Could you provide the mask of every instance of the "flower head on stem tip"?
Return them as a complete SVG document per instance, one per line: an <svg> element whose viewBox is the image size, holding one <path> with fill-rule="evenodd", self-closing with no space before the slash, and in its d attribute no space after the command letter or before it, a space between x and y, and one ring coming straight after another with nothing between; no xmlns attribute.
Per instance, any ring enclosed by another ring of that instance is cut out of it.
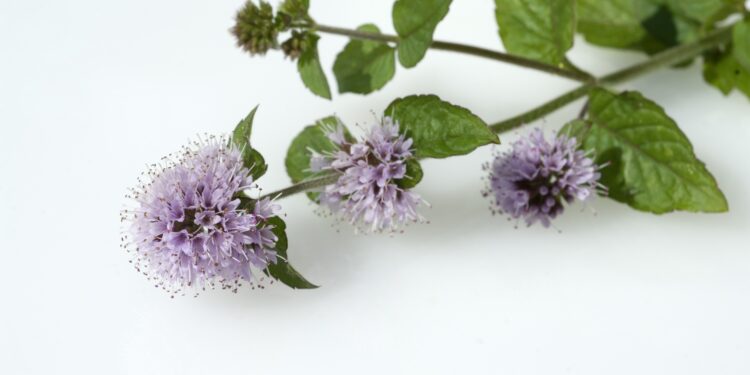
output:
<svg viewBox="0 0 750 375"><path fill-rule="evenodd" d="M202 288L219 286L236 292L243 280L252 284L261 280L254 275L251 269L264 270L278 259L274 247L278 239L267 220L277 215L280 207L269 199L254 201L251 207L245 207L239 197L244 190L254 186L250 171L243 166L241 151L222 137L211 137L206 140L199 140L183 148L178 154L165 157L159 165L153 165L140 181L140 185L132 190L129 196L135 204L122 212L122 220L126 226L122 245L133 254L135 268L146 275L160 287L173 294L183 293L191 287Z"/></svg>
<svg viewBox="0 0 750 375"><path fill-rule="evenodd" d="M546 140L541 129L535 129L532 133L516 141L509 152L497 155L492 163L484 166L489 172L489 182L484 194L493 197L492 208L515 219L524 219L528 226L538 222L547 228L553 219L562 214L566 205L578 201L586 201L606 189L598 182L600 177L599 168L588 156L586 152L578 149L576 139L559 134L552 142Z"/></svg>
<svg viewBox="0 0 750 375"><path fill-rule="evenodd" d="M356 141L346 134L342 125L328 131L328 137L338 148L336 152L325 154L315 154L311 159L310 169L314 171L335 170L342 174L335 183L324 188L319 197L320 204L328 208L333 214L367 232L396 232L409 222L423 222L423 218L417 211L418 206L424 202L419 195L398 185L400 180L407 178L407 160L414 157L412 148L413 141L399 133L399 125L389 117L383 117L381 121L370 128L362 140Z"/></svg>

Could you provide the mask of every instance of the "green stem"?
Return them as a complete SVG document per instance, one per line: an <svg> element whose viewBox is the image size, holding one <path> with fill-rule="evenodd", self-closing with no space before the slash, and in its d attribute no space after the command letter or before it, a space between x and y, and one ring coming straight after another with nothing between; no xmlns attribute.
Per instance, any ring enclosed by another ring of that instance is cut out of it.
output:
<svg viewBox="0 0 750 375"><path fill-rule="evenodd" d="M566 69L517 56L501 52L464 44L434 40L430 46L432 49L456 52L477 56L536 70L582 82L588 82L593 81L594 77L583 71L576 69ZM399 43L399 36L368 32L318 24L311 25L305 26L320 32L345 36L352 38L394 43ZM302 25L296 25L300 27L306 27Z"/></svg>
<svg viewBox="0 0 750 375"><path fill-rule="evenodd" d="M706 51L730 40L731 36L731 27L718 29L711 33L701 40L669 49L655 55L648 60L604 76L592 83L586 83L573 90L569 91L554 99L522 114L491 125L489 129L498 134L512 130L539 119L588 94L589 90L598 86L612 86L635 78L661 67L675 64L695 57Z"/></svg>
<svg viewBox="0 0 750 375"><path fill-rule="evenodd" d="M715 30L715 31L698 41L689 44L678 46L655 55L646 61L604 76L597 80L590 81L542 105L515 117L490 125L490 129L497 134L507 132L539 119L587 95L592 88L600 86L612 86L630 80L658 68L675 64L695 57L706 51L730 40L731 36L731 26ZM320 188L335 182L340 174L333 172L326 175L304 181L281 190L264 195L263 197L282 198L304 191ZM397 37L384 35L365 33L367 39L379 40L388 42L397 41ZM382 37L384 39L374 39L374 36ZM362 33L358 31L348 30L357 33Z"/></svg>
<svg viewBox="0 0 750 375"><path fill-rule="evenodd" d="M338 172L331 172L324 175L309 179L290 186L286 188L269 193L262 196L258 199L268 198L275 199L279 199L302 192L303 192L319 188L329 185L337 181L340 175Z"/></svg>

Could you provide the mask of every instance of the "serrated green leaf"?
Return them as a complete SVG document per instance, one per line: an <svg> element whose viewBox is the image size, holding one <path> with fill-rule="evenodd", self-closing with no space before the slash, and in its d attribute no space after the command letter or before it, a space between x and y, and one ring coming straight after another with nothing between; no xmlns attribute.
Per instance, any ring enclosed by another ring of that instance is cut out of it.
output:
<svg viewBox="0 0 750 375"><path fill-rule="evenodd" d="M329 85L325 74L320 63L317 47L319 36L311 33L307 33L307 47L300 56L298 62L298 70L301 78L306 87L315 94L326 99L331 99L331 94Z"/></svg>
<svg viewBox="0 0 750 375"><path fill-rule="evenodd" d="M745 69L736 59L730 49L729 51L714 51L705 55L704 59L703 74L705 81L719 89L725 95L730 94L734 89L738 89L750 99L750 71Z"/></svg>
<svg viewBox="0 0 750 375"><path fill-rule="evenodd" d="M367 94L382 88L386 83L392 79L395 73L395 49L384 43L373 41L352 39L346 46L342 52L338 54L334 64L333 70L337 80L340 93L350 92L354 93ZM380 33L379 29L373 23L359 26L358 30L373 33Z"/></svg>
<svg viewBox="0 0 750 375"><path fill-rule="evenodd" d="M267 223L273 226L272 231L278 238L274 249L277 253L277 263L268 265L267 274L277 280L294 289L314 289L319 287L311 283L307 280L297 271L292 267L288 261L288 257L287 253L288 247L288 239L286 235L286 226L283 220L279 216L268 218Z"/></svg>
<svg viewBox="0 0 750 375"><path fill-rule="evenodd" d="M413 139L416 156L420 158L442 158L470 153L478 147L492 143L499 143L498 136L490 131L486 123L467 109L448 103L433 95L416 95L394 100L386 109L385 114L398 121L402 133Z"/></svg>
<svg viewBox="0 0 750 375"><path fill-rule="evenodd" d="M447 14L452 0L396 0L392 12L393 23L400 40L398 44L398 57L401 65L408 68L416 66L423 58L432 41L434 31L438 24Z"/></svg>
<svg viewBox="0 0 750 375"><path fill-rule="evenodd" d="M574 130L578 126L583 148L593 153L598 164L609 163L602 171L601 181L609 190L609 197L627 204L636 209L660 214L678 210L697 212L724 212L728 210L728 205L714 178L697 158L688 139L661 107L636 92L628 92L617 95L602 89L593 89L590 95L589 126L585 131L580 132L581 122L571 126Z"/></svg>
<svg viewBox="0 0 750 375"><path fill-rule="evenodd" d="M418 183L422 180L423 176L423 171L420 164L418 160L412 158L406 160L406 170L405 177L396 181L396 185L404 189L410 189L418 185Z"/></svg>
<svg viewBox="0 0 750 375"><path fill-rule="evenodd" d="M742 22L738 22L733 28L733 55L739 64L743 66L746 71L750 71L750 18Z"/></svg>
<svg viewBox="0 0 750 375"><path fill-rule="evenodd" d="M263 157L258 151L252 148L250 140L252 132L252 128L254 119L258 106L257 106L242 120L241 120L235 128L232 134L232 142L241 150L242 154L243 165L250 170L250 173L255 181L267 171L267 165Z"/></svg>
<svg viewBox="0 0 750 375"><path fill-rule="evenodd" d="M499 28L499 32L506 50L510 53L532 59L552 65L561 66L565 59L565 54L573 45L574 36L576 27L575 16L575 0L495 0L496 8L496 18Z"/></svg>

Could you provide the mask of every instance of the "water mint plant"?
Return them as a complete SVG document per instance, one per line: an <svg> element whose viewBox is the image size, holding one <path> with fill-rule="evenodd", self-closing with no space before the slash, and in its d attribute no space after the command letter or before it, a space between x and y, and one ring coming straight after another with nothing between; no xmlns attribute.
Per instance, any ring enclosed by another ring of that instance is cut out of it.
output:
<svg viewBox="0 0 750 375"><path fill-rule="evenodd" d="M450 10L452 0L395 0L391 8L393 33L384 32L384 26L368 23L355 27L320 24L310 13L310 0L284 0L274 5L265 1L249 0L238 11L231 29L238 46L253 56L279 51L295 63L303 85L319 98L334 100L326 69L321 62L318 40L332 35L350 38L330 67L339 93L371 94L397 77L397 69L411 69L429 56L431 50L447 51L514 65L578 82L578 87L513 117L488 123L467 108L428 94L407 95L393 100L386 108L374 108L378 121L357 138L341 118L330 116L311 122L291 141L284 163L292 185L254 197L246 189L255 185L268 168L261 154L249 142L255 110L237 125L230 138L215 138L193 145L155 169L132 195L135 207L122 214L127 228L127 247L134 252L137 269L150 275L157 285L177 293L214 284L234 290L240 281L256 283L264 279L276 280L293 288L315 288L288 263L286 225L279 215L279 200L304 192L314 205L367 232L399 232L405 224L424 220L418 211L424 202L418 192L422 177L421 160L463 156L488 145L499 144L507 131L522 132L523 127L575 102L583 103L579 116L563 125L553 140L547 140L539 129L529 132L486 165L489 184L484 192L493 199L493 209L516 220L547 226L571 204L588 201L599 195L647 213L662 214L676 211L722 213L730 207L708 167L698 158L689 140L665 109L640 92L617 90L618 85L655 70L701 64L704 81L727 95L736 92L750 97L750 14L744 0L695 0L673 1L639 0L494 0L495 11L484 16L495 20L504 52L455 41L435 40L433 34ZM631 66L596 77L568 58L578 34L595 46L641 52L643 60Z"/></svg>

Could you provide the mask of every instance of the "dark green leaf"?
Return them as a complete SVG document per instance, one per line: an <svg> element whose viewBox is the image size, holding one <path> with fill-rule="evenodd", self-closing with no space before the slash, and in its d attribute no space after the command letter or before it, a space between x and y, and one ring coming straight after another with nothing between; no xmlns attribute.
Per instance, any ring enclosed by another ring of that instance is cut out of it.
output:
<svg viewBox="0 0 750 375"><path fill-rule="evenodd" d="M331 99L331 94L327 79L320 63L317 47L319 37L311 33L307 33L307 47L302 53L298 61L298 70L302 80L306 87L315 94L326 99Z"/></svg>
<svg viewBox="0 0 750 375"><path fill-rule="evenodd" d="M750 71L750 19L735 24L733 31L733 55L739 64L743 66L746 71Z"/></svg>
<svg viewBox="0 0 750 375"><path fill-rule="evenodd" d="M435 95L418 95L398 99L391 103L384 113L398 121L402 132L413 139L416 156L422 158L442 158L469 153L478 147L492 143L500 143L497 135L491 132L484 121L466 109L441 100Z"/></svg>
<svg viewBox="0 0 750 375"><path fill-rule="evenodd" d="M578 31L584 35L588 42L602 46L643 51L649 54L654 54L682 43L686 43L694 40L698 37L700 24L674 12L663 0L613 0L609 1L591 0L577 0Z"/></svg>
<svg viewBox="0 0 750 375"><path fill-rule="evenodd" d="M308 281L297 271L289 264L287 252L288 246L288 241L285 230L286 226L283 220L279 216L268 218L268 224L273 226L272 231L278 238L275 249L277 253L277 263L269 265L267 269L268 275L288 286L294 289L314 289L318 287Z"/></svg>
<svg viewBox="0 0 750 375"><path fill-rule="evenodd" d="M662 2L667 3L672 10L677 14L698 22L704 25L710 25L725 18L732 13L740 11L743 6L744 0L659 0Z"/></svg>
<svg viewBox="0 0 750 375"><path fill-rule="evenodd" d="M254 180L256 180L266 172L267 166L263 157L258 151L251 147L250 137L251 138L253 122L258 106L257 106L242 120L241 120L235 128L232 134L232 141L241 151L244 166L249 169Z"/></svg>
<svg viewBox="0 0 750 375"><path fill-rule="evenodd" d="M420 164L417 160L412 158L413 159L407 159L406 164L406 174L404 178L399 180L396 180L396 184L400 187L404 189L409 189L415 187L421 180L423 176L423 172Z"/></svg>
<svg viewBox="0 0 750 375"><path fill-rule="evenodd" d="M393 7L392 15L394 26L401 40L398 44L398 57L401 65L408 68L416 66L423 58L432 41L434 31L440 21L445 17L448 12L451 0L396 0Z"/></svg>
<svg viewBox="0 0 750 375"><path fill-rule="evenodd" d="M750 98L750 71L745 69L735 58L735 54L730 51L714 51L709 53L704 56L703 76L706 81L717 88L726 95L730 94L734 89L738 89Z"/></svg>
<svg viewBox="0 0 750 375"><path fill-rule="evenodd" d="M689 141L676 124L658 105L636 92L628 92L617 95L602 89L594 89L590 96L590 122L573 124L565 130L580 135L583 148L593 153L598 164L609 163L602 171L602 183L609 188L609 196L636 209L656 213L663 213L679 210L697 212L724 212L728 210L728 205L714 178L696 157Z"/></svg>
<svg viewBox="0 0 750 375"><path fill-rule="evenodd" d="M572 47L576 27L575 18L575 0L495 0L496 8L496 18L503 43L508 52L514 54L553 65L561 66L565 60L565 54Z"/></svg>
<svg viewBox="0 0 750 375"><path fill-rule="evenodd" d="M340 93L350 92L363 94L367 94L382 88L395 74L395 50L385 43L363 40L351 40L337 57L333 69L337 80ZM367 24L358 28L358 30L373 33L381 33L375 25Z"/></svg>

